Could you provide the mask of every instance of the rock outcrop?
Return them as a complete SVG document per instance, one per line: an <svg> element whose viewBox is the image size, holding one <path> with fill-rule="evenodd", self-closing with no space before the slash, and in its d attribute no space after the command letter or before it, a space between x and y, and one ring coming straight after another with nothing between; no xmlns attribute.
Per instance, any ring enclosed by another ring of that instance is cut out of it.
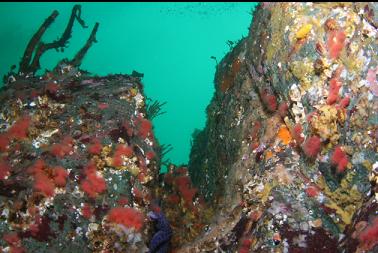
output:
<svg viewBox="0 0 378 253"><path fill-rule="evenodd" d="M11 71L5 80L7 84L1 91L0 124L0 250L6 252L125 252L147 252L154 230L147 217L163 210L165 237L169 238L172 230L172 252L333 252L378 252L378 219L377 214L378 186L378 113L377 3L263 3L256 8L248 36L239 41L217 66L214 97L207 109L208 120L204 130L195 132L188 168L170 165L168 174L158 177L163 154L167 151L155 139L150 119L159 114L160 103L154 102L147 107L139 72L128 75L93 76L79 68L84 55L94 42L98 24L94 26L88 41L72 60L63 60L52 70L38 76L39 58L47 49L64 49L76 19L85 28L79 5L74 6L67 28L60 39L51 43L39 43L44 32L59 14L54 10L28 44L18 72ZM154 247L161 243L167 248L170 242L155 235Z"/></svg>
<svg viewBox="0 0 378 253"><path fill-rule="evenodd" d="M195 134L190 158L189 171L194 184L211 204L216 214L207 231L197 240L183 248L182 252L214 252L221 250L228 252L344 252L374 252L378 250L377 183L378 97L377 18L377 3L265 3L259 5L255 12L248 36L240 41L224 58L218 65L215 80L215 94L207 110L208 120L204 130Z"/></svg>
<svg viewBox="0 0 378 253"><path fill-rule="evenodd" d="M152 231L152 226L147 217L158 183L158 178L162 148L154 137L152 126L149 118L159 114L159 103L153 103L153 107L147 106L140 77L135 71L133 75L110 75L103 77L93 76L79 68L81 60L95 39L96 25L87 43L78 53L73 60L62 60L53 71L47 71L40 76L35 74L39 67L39 56L48 49L64 47L75 19L84 24L80 17L80 7L76 5L66 30L61 39L52 43L39 43L42 34L57 15L56 11L48 18L32 39L26 50L18 73L10 73L0 94L1 107L0 162L0 251L5 252L147 252Z"/></svg>

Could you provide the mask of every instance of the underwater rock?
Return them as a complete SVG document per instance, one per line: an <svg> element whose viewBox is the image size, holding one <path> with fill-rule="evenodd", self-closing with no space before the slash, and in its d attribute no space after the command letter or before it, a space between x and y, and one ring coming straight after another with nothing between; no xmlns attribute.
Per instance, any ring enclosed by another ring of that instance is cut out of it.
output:
<svg viewBox="0 0 378 253"><path fill-rule="evenodd" d="M10 252L146 252L160 243L167 245L169 237L173 252L377 252L378 151L377 58L377 3L262 3L257 8L247 37L229 46L233 49L217 65L214 96L207 110L207 123L204 130L194 132L189 166L169 165L168 174L158 175L163 157L170 147L159 144L154 135L151 119L163 113L159 110L164 103L154 102L147 104L140 78L144 75L135 71L130 75L93 76L79 68L83 57L96 40L97 22L86 43L72 60L64 59L51 71L36 76L41 55L49 49L63 50L70 37L74 20L87 27L82 19L80 6L75 5L65 31L59 39L50 43L41 42L42 35L59 14L56 10L47 18L28 44L18 72L13 66L0 93L0 218L0 251ZM161 238L148 219L153 201L158 199L166 228Z"/></svg>
<svg viewBox="0 0 378 253"><path fill-rule="evenodd" d="M378 107L376 88L377 50L376 3L268 3L259 5L255 11L249 35L238 42L218 65L215 77L215 94L207 110L207 123L204 130L195 134L188 168L193 183L215 211L213 219L208 226L212 230L202 232L197 239L180 248L177 252L215 252L220 249L229 252L363 252L374 252L378 251L377 224L377 193L378 128L376 122Z"/></svg>
<svg viewBox="0 0 378 253"><path fill-rule="evenodd" d="M154 197L154 190L157 186L160 165L161 149L153 134L152 123L150 122L142 84L139 76L125 75L92 76L79 68L82 58L95 38L98 23L86 44L72 61L62 60L53 71L47 71L40 76L35 74L40 64L28 64L33 52L29 46L24 54L31 54L22 60L19 73L12 73L12 81L3 87L0 94L1 107L0 112L1 131L0 136L0 252L148 252L148 246L151 235L148 231L151 225L147 220L148 206ZM82 21L77 13L78 7L74 6L73 13ZM31 43L35 43L38 38L34 36ZM154 113L159 113L158 108L154 108ZM67 29L73 28L71 22ZM58 12L53 12L54 19ZM20 71L28 69L28 73Z"/></svg>

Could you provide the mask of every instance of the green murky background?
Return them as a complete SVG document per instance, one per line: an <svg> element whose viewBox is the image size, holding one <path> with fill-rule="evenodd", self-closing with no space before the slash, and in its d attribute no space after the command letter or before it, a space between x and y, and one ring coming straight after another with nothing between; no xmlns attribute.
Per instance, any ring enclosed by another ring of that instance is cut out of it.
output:
<svg viewBox="0 0 378 253"><path fill-rule="evenodd" d="M195 128L203 129L206 119L205 110L213 94L214 88L213 80L215 71L215 61L209 57L215 56L219 61L229 49L227 40L236 41L248 34L252 11L257 3L82 3L82 17L90 28L84 29L76 22L69 46L64 53L58 53L54 50L48 51L41 59L42 68L50 69L63 57L71 58L86 41L96 21L100 23L97 40L86 56L81 67L94 74L103 75L111 73L124 73L129 74L134 70L145 74L143 80L146 96L167 103L163 109L168 112L154 119L155 133L161 144L171 144L174 148L167 156L174 164L187 163L190 150L191 134ZM44 20L55 8L60 14L42 39L47 42L57 38L64 30L74 3L0 3L0 15L3 19L0 23L0 71L1 77L9 71L11 65L18 64L28 41Z"/></svg>

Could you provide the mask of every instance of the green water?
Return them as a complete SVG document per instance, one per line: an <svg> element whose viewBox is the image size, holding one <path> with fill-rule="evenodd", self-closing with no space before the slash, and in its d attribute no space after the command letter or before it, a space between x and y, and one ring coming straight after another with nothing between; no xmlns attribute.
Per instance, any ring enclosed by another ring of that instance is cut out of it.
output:
<svg viewBox="0 0 378 253"><path fill-rule="evenodd" d="M174 148L166 157L176 164L187 163L190 150L191 134L195 128L202 129L206 122L205 108L209 103L214 91L213 81L215 70L215 61L209 57L215 56L219 61L229 49L227 40L236 41L247 35L251 19L251 12L257 3L82 3L82 17L90 28L84 29L76 23L69 46L64 53L58 53L54 50L48 51L41 59L42 68L50 69L63 57L72 58L87 39L95 22L99 22L100 26L97 35L98 43L94 44L86 56L81 67L95 74L104 75L111 73L124 73L129 74L134 70L145 74L143 80L146 96L167 103L163 108L167 113L158 117L154 121L155 133L161 144L171 144ZM60 15L44 35L43 40L49 42L57 38L64 30L74 3L0 3L0 21L0 73L1 77L8 72L11 65L18 64L28 41L44 20L55 9L59 11Z"/></svg>

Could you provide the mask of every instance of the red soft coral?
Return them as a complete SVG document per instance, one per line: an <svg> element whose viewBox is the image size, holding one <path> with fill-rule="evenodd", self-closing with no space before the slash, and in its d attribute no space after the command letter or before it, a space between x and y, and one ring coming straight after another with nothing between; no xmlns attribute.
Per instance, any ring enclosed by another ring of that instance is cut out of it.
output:
<svg viewBox="0 0 378 253"><path fill-rule="evenodd" d="M260 93L261 97L261 98L267 109L271 112L273 112L277 110L277 100L275 96L269 93L267 89L265 89Z"/></svg>
<svg viewBox="0 0 378 253"><path fill-rule="evenodd" d="M318 196L319 192L320 191L316 188L318 187L312 186L311 185L307 187L305 191L306 191L306 194L310 197L314 197Z"/></svg>
<svg viewBox="0 0 378 253"><path fill-rule="evenodd" d="M66 178L67 180L68 172L62 167L59 166L54 168L54 182L56 186L60 187L64 187L66 184Z"/></svg>
<svg viewBox="0 0 378 253"><path fill-rule="evenodd" d="M172 194L167 197L167 201L173 204L179 204L180 202L180 198L179 196L175 194Z"/></svg>
<svg viewBox="0 0 378 253"><path fill-rule="evenodd" d="M10 246L10 253L24 253L25 251L25 250L21 245L21 240L17 233L13 232L12 233L6 234L3 237L3 238Z"/></svg>
<svg viewBox="0 0 378 253"><path fill-rule="evenodd" d="M341 108L345 108L349 105L350 101L350 100L349 96L348 96L344 97L344 98L340 100L339 105Z"/></svg>
<svg viewBox="0 0 378 253"><path fill-rule="evenodd" d="M110 106L106 103L99 103L98 106L99 109L102 110L106 109Z"/></svg>
<svg viewBox="0 0 378 253"><path fill-rule="evenodd" d="M340 173L344 172L347 165L349 161L347 156L340 146L337 146L335 149L331 158L331 162L333 165L337 165L337 172Z"/></svg>
<svg viewBox="0 0 378 253"><path fill-rule="evenodd" d="M279 114L281 117L285 117L287 115L288 111L288 107L289 107L287 103L285 102L283 102L279 105L278 110Z"/></svg>
<svg viewBox="0 0 378 253"><path fill-rule="evenodd" d="M60 142L62 143L55 144L51 146L50 152L54 155L59 158L62 158L68 155L72 152L73 152L73 145L74 141L72 137L68 136L67 136Z"/></svg>
<svg viewBox="0 0 378 253"><path fill-rule="evenodd" d="M56 95L57 91L58 93L59 88L60 88L58 84L51 82L52 83L48 83L45 88L46 92L47 92L53 95Z"/></svg>
<svg viewBox="0 0 378 253"><path fill-rule="evenodd" d="M39 159L34 163L34 165L27 169L27 172L31 174L40 173L42 173L44 168L46 167L46 165L44 161L45 160Z"/></svg>
<svg viewBox="0 0 378 253"><path fill-rule="evenodd" d="M108 219L109 221L114 223L121 224L128 228L135 228L138 232L142 228L144 219L143 213L137 210L132 208L120 207L116 207L111 209L108 215Z"/></svg>
<svg viewBox="0 0 378 253"><path fill-rule="evenodd" d="M54 183L44 174L42 173L36 173L34 177L35 181L34 185L34 189L38 192L40 192L44 194L49 197L54 195L54 191L55 187Z"/></svg>
<svg viewBox="0 0 378 253"><path fill-rule="evenodd" d="M10 249L10 253L24 253L26 252L25 248L24 248L20 246L11 246Z"/></svg>
<svg viewBox="0 0 378 253"><path fill-rule="evenodd" d="M371 250L374 246L378 244L378 217L376 217L373 221L371 225L367 226L360 234L359 237L360 244L364 250Z"/></svg>
<svg viewBox="0 0 378 253"><path fill-rule="evenodd" d="M149 120L142 118L144 117L138 116L137 120L136 118L136 123L138 134L141 138L145 139L146 138L150 135L152 135L152 131L151 133L152 128L152 124Z"/></svg>
<svg viewBox="0 0 378 253"><path fill-rule="evenodd" d="M346 37L344 32L339 30L334 30L329 32L327 40L327 44L330 58L335 59L337 59L345 45L345 41Z"/></svg>
<svg viewBox="0 0 378 253"><path fill-rule="evenodd" d="M90 219L92 215L91 206L87 203L86 202L81 210L82 216L87 219Z"/></svg>
<svg viewBox="0 0 378 253"><path fill-rule="evenodd" d="M241 246L239 250L239 253L248 253L250 249L251 243L252 245L252 240L250 239L244 238L242 241Z"/></svg>
<svg viewBox="0 0 378 253"><path fill-rule="evenodd" d="M91 164L90 162L84 170L84 171L86 175L86 179L81 183L81 187L85 193L86 192L91 198L96 198L98 195L106 190L106 183L103 177L97 175L96 165L92 163Z"/></svg>
<svg viewBox="0 0 378 253"><path fill-rule="evenodd" d="M27 138L27 135L28 131L31 121L31 117L29 116L24 116L13 124L12 126L8 131L9 137L19 140Z"/></svg>
<svg viewBox="0 0 378 253"><path fill-rule="evenodd" d="M102 146L101 142L97 139L94 139L91 144L90 146L89 144L88 151L89 153L94 155L98 155L100 154L102 150Z"/></svg>
<svg viewBox="0 0 378 253"><path fill-rule="evenodd" d="M316 158L316 157L320 150L321 146L321 141L319 137L317 136L313 136L308 138L307 138L305 142L302 147L304 152L308 158L309 157L312 158Z"/></svg>
<svg viewBox="0 0 378 253"><path fill-rule="evenodd" d="M175 183L179 188L182 187L188 188L190 185L191 181L189 177L187 176L180 176L175 179Z"/></svg>
<svg viewBox="0 0 378 253"><path fill-rule="evenodd" d="M3 236L3 240L7 242L8 244L13 245L18 244L20 241L20 239L17 233L15 232L11 232L13 233L4 234Z"/></svg>
<svg viewBox="0 0 378 253"><path fill-rule="evenodd" d="M118 167L123 165L123 156L127 157L131 157L133 153L133 149L130 147L123 144L118 144L115 151L113 158L113 166Z"/></svg>
<svg viewBox="0 0 378 253"><path fill-rule="evenodd" d="M171 173L167 173L164 175L164 179L163 179L165 184L170 185L172 185L174 180L174 178L172 174Z"/></svg>
<svg viewBox="0 0 378 253"><path fill-rule="evenodd" d="M8 148L10 141L9 136L7 134L3 133L4 134L0 134L0 152L5 152Z"/></svg>
<svg viewBox="0 0 378 253"><path fill-rule="evenodd" d="M123 123L123 126L125 129L128 136L131 137L133 134L133 128L130 122L126 121Z"/></svg>
<svg viewBox="0 0 378 253"><path fill-rule="evenodd" d="M178 174L185 175L189 174L188 173L188 171L187 167L180 167L176 169L175 170L174 172Z"/></svg>
<svg viewBox="0 0 378 253"><path fill-rule="evenodd" d="M197 192L197 189L193 188L184 188L184 187L180 189L180 192L184 200L186 205L188 206L192 206L193 199Z"/></svg>
<svg viewBox="0 0 378 253"><path fill-rule="evenodd" d="M339 91L342 85L342 84L337 77L335 77L331 79L330 82L329 92L327 100L327 104L330 105L334 104L338 99L339 97Z"/></svg>
<svg viewBox="0 0 378 253"><path fill-rule="evenodd" d="M123 206L127 205L129 202L128 198L124 197L121 197L117 202L118 205Z"/></svg>
<svg viewBox="0 0 378 253"><path fill-rule="evenodd" d="M183 199L184 199L186 206L191 207L193 203L192 204L193 199L197 192L197 189L195 188L191 188L191 181L189 177L187 176L180 176L175 179L175 184L177 185L178 189L179 192Z"/></svg>
<svg viewBox="0 0 378 253"><path fill-rule="evenodd" d="M155 153L152 151L148 151L146 154L146 158L150 160L154 158L155 157Z"/></svg>
<svg viewBox="0 0 378 253"><path fill-rule="evenodd" d="M142 191L137 188L138 187L133 187L132 190L133 195L135 199L140 200L144 199L143 198L143 194Z"/></svg>
<svg viewBox="0 0 378 253"><path fill-rule="evenodd" d="M304 137L302 135L303 130L301 124L299 124L299 123L295 125L293 129L292 134L293 137L296 141L297 145L299 145L303 143L304 139Z"/></svg>

